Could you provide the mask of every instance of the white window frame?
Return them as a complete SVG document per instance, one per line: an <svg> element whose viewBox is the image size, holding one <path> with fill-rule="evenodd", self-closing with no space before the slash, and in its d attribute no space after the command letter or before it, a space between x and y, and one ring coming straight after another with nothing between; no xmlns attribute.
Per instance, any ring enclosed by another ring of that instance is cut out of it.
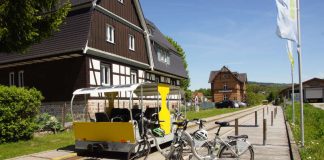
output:
<svg viewBox="0 0 324 160"><path fill-rule="evenodd" d="M224 83L223 90L228 90L228 88L227 83Z"/></svg>
<svg viewBox="0 0 324 160"><path fill-rule="evenodd" d="M118 2L123 3L125 2L122 0L118 0Z"/></svg>
<svg viewBox="0 0 324 160"><path fill-rule="evenodd" d="M9 86L12 86L16 84L14 84L15 82L14 78L15 80L14 72L10 72L9 75Z"/></svg>
<svg viewBox="0 0 324 160"><path fill-rule="evenodd" d="M129 50L135 51L135 36L130 34L129 35L129 41L128 39L129 46Z"/></svg>
<svg viewBox="0 0 324 160"><path fill-rule="evenodd" d="M101 64L100 68L101 80L101 85L108 86L112 85L111 84L111 66L107 64Z"/></svg>
<svg viewBox="0 0 324 160"><path fill-rule="evenodd" d="M131 70L130 74L131 78L130 79L130 83L133 84L137 83L137 75L136 71L132 70Z"/></svg>
<svg viewBox="0 0 324 160"><path fill-rule="evenodd" d="M115 42L115 28L111 25L107 24L106 27L106 41L114 44Z"/></svg>
<svg viewBox="0 0 324 160"><path fill-rule="evenodd" d="M19 71L18 74L18 86L20 87L24 87L24 71Z"/></svg>
<svg viewBox="0 0 324 160"><path fill-rule="evenodd" d="M159 47L157 47L158 60L163 63L168 64L166 65L170 65L170 53L169 53L165 50Z"/></svg>
<svg viewBox="0 0 324 160"><path fill-rule="evenodd" d="M228 98L226 94L224 94L223 99L224 100L228 100Z"/></svg>

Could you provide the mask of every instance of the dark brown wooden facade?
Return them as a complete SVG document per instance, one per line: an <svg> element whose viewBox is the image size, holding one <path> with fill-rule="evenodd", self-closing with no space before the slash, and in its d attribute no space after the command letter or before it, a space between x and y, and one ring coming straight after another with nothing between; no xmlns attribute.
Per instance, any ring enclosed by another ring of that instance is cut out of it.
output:
<svg viewBox="0 0 324 160"><path fill-rule="evenodd" d="M78 7L73 7L65 22L61 27L59 32L54 33L52 37L32 46L28 54L23 55L0 53L0 84L5 85L10 85L10 79L14 82L11 85L29 87L34 87L42 92L46 102L62 102L70 101L73 91L79 88L100 86L103 85L102 80L102 66L109 67L109 81L106 85L119 85L133 83L139 83L147 81L164 83L176 85L180 85L180 80L187 76L179 56L171 56L171 64L168 69L159 68L158 64L154 69L150 68L150 58L156 58L156 55L150 57L150 51L148 45L154 42L145 38L145 22L144 17L140 17L141 10L137 8L134 4L136 0L123 0L123 4L115 0L107 0L97 1L94 5L92 0L84 0L84 3L76 5ZM108 24L114 27L114 43L111 43L106 40L106 28ZM135 39L135 51L129 49L129 35L133 35ZM19 73L23 73L23 78L19 78ZM17 83L22 80L24 85ZM96 99L97 97L91 95L91 98ZM13 72L13 81L10 77ZM161 41L156 41L153 43L158 43ZM176 72L171 69L176 68ZM163 34L159 35L164 38Z"/></svg>
<svg viewBox="0 0 324 160"><path fill-rule="evenodd" d="M140 32L124 24L117 20L102 13L98 11L94 11L92 16L92 20L91 29L88 45L90 47L98 49L121 56L138 61L144 63L149 64L148 60L146 47L143 33ZM111 43L106 41L106 29L107 25L112 25L115 29L115 42ZM135 38L135 51L130 50L128 46L129 45L128 41L129 35L133 35Z"/></svg>
<svg viewBox="0 0 324 160"><path fill-rule="evenodd" d="M33 87L41 91L45 99L43 100L48 102L55 101L66 101L70 100L72 96L71 93L75 90L79 88L87 87L88 81L86 77L87 73L86 70L87 66L87 62L85 56L81 56L79 57L69 58L38 63L27 65L7 68L1 69L0 76L0 84L9 85L9 79L8 75L13 72L14 76L14 85L18 86L18 75L21 70L24 74L23 79L24 83L24 87Z"/></svg>

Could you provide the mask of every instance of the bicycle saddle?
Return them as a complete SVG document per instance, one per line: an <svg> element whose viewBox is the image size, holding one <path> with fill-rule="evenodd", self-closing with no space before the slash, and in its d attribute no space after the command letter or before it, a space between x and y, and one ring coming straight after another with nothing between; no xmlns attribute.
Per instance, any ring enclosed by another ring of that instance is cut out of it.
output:
<svg viewBox="0 0 324 160"><path fill-rule="evenodd" d="M248 137L248 135L239 135L237 136L229 136L226 138L231 139L238 139L242 138L247 139Z"/></svg>
<svg viewBox="0 0 324 160"><path fill-rule="evenodd" d="M185 126L186 122L184 121L180 121L182 122L173 122L172 124L180 126Z"/></svg>
<svg viewBox="0 0 324 160"><path fill-rule="evenodd" d="M221 126L222 127L231 125L228 123L230 122L220 122L216 121L215 124L217 124Z"/></svg>

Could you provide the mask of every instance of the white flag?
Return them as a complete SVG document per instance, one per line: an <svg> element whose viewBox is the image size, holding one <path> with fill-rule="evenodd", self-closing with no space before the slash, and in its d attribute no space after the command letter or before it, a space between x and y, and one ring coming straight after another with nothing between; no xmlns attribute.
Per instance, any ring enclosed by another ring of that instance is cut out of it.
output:
<svg viewBox="0 0 324 160"><path fill-rule="evenodd" d="M287 44L286 48L287 48L288 57L292 66L292 68L294 68L294 64L293 51L293 45L292 47L293 43L291 40L287 40Z"/></svg>
<svg viewBox="0 0 324 160"><path fill-rule="evenodd" d="M278 8L277 25L277 35L281 38L291 40L297 42L298 42L297 20L297 15L296 0L276 0L277 10Z"/></svg>

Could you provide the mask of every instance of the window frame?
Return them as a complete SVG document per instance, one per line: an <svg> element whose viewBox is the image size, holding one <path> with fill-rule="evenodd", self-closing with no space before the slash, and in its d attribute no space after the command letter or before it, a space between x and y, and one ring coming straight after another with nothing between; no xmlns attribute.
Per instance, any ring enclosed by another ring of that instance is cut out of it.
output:
<svg viewBox="0 0 324 160"><path fill-rule="evenodd" d="M122 0L116 0L119 2L123 4L124 4L124 1Z"/></svg>
<svg viewBox="0 0 324 160"><path fill-rule="evenodd" d="M106 24L106 41L110 43L115 44L115 29L112 25L108 24Z"/></svg>
<svg viewBox="0 0 324 160"><path fill-rule="evenodd" d="M14 86L15 84L15 77L14 72L10 72L9 75L9 86Z"/></svg>
<svg viewBox="0 0 324 160"><path fill-rule="evenodd" d="M18 72L18 86L20 87L24 87L24 71L22 70Z"/></svg>
<svg viewBox="0 0 324 160"><path fill-rule="evenodd" d="M228 86L227 83L224 83L223 90L228 90Z"/></svg>
<svg viewBox="0 0 324 160"><path fill-rule="evenodd" d="M130 84L134 84L138 83L138 78L137 71L135 70L131 70L130 73ZM134 81L136 82L133 82Z"/></svg>
<svg viewBox="0 0 324 160"><path fill-rule="evenodd" d="M156 46L157 50L158 61L165 64L169 65L171 64L170 60L171 62L170 58L170 54L166 49L162 49L164 48L158 46L157 48Z"/></svg>
<svg viewBox="0 0 324 160"><path fill-rule="evenodd" d="M111 86L112 84L112 68L110 64L101 63L100 66L100 84L103 86Z"/></svg>
<svg viewBox="0 0 324 160"><path fill-rule="evenodd" d="M135 36L131 34L129 34L128 41L129 46L129 50L135 51Z"/></svg>
<svg viewBox="0 0 324 160"><path fill-rule="evenodd" d="M228 100L227 94L224 94L223 97L224 102L226 100Z"/></svg>

